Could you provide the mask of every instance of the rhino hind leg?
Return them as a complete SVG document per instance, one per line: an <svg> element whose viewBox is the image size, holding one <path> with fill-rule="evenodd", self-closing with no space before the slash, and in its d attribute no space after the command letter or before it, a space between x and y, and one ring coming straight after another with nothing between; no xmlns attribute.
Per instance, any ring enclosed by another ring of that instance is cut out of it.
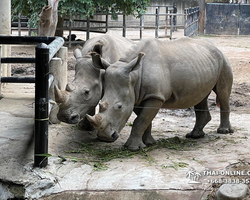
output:
<svg viewBox="0 0 250 200"><path fill-rule="evenodd" d="M217 128L217 133L226 134L235 132L231 126L229 118L230 114L230 105L229 98L231 91L231 86L228 90L225 86L220 88L218 87L214 90L217 95L220 107L220 125L218 129Z"/></svg>
<svg viewBox="0 0 250 200"><path fill-rule="evenodd" d="M192 131L185 136L188 138L199 138L204 137L205 133L204 134L203 129L207 123L211 120L211 116L209 111L208 109L208 105L207 101L208 95L207 97L203 99L200 103L194 106L196 118L196 122L194 127Z"/></svg>

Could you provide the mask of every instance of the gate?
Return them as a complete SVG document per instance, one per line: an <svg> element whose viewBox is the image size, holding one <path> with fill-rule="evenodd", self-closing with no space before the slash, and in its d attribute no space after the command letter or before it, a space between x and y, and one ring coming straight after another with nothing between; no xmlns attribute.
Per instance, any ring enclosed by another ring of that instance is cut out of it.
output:
<svg viewBox="0 0 250 200"><path fill-rule="evenodd" d="M185 17L184 32L184 36L189 36L187 37L196 36L198 35L198 30L199 24L198 26L199 12L199 7L192 7L194 8L189 8L184 10Z"/></svg>
<svg viewBox="0 0 250 200"><path fill-rule="evenodd" d="M206 29L205 27L206 34L215 34L236 35L250 35L250 4L233 4L213 3L208 3L206 7Z"/></svg>

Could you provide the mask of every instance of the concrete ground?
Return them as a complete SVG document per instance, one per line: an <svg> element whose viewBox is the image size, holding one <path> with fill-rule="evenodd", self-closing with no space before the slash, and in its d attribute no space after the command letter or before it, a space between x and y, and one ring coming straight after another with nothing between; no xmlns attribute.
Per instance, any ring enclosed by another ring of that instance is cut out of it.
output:
<svg viewBox="0 0 250 200"><path fill-rule="evenodd" d="M181 169L177 171L173 168L169 168L170 172L165 173L163 169L156 165L152 165L148 162L136 156L132 158L123 160L117 159L109 162L107 171L96 171L91 165L80 162L73 162L69 160L62 163L56 155L64 155L66 151L74 146L69 143L75 141L96 142L95 136L89 134L85 135L80 131L76 130L73 134L67 131L73 130L67 124L55 125L51 125L49 135L49 153L53 155L49 160L49 165L45 168L33 168L33 150L34 106L34 84L8 84L3 90L4 97L0 102L0 197L1 200L14 198L41 199L113 199L199 199L206 196L203 184L188 184L189 180L186 176L188 168ZM114 146L122 146L122 141Z"/></svg>

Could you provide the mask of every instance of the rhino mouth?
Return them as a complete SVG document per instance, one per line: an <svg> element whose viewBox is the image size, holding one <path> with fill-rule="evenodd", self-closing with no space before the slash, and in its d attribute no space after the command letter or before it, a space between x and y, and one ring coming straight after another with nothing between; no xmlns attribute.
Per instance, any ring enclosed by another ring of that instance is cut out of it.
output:
<svg viewBox="0 0 250 200"><path fill-rule="evenodd" d="M114 131L111 135L110 137L109 137L98 135L98 139L101 141L108 142L110 142L108 143L116 141L119 137L119 133L116 131Z"/></svg>

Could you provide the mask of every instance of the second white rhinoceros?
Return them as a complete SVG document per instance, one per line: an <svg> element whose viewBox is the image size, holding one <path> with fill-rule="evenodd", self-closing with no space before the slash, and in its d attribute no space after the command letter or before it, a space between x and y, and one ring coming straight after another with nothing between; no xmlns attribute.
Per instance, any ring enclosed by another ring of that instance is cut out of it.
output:
<svg viewBox="0 0 250 200"><path fill-rule="evenodd" d="M112 63L116 62L127 49L134 43L130 40L121 36L120 36L113 32L108 32L107 34L92 38L85 42L85 43L82 49L83 50L77 49L73 52L77 62L75 68L75 78L72 83L68 83L65 90L60 90L56 84L55 89L55 99L59 106L59 111L57 115L58 119L61 121L72 124L75 124L81 121L80 125L83 129L87 130L91 130L89 123L85 118L86 113L95 114L95 108L102 96L102 81L103 75L106 68L105 63L104 63L97 68L93 66L91 54L94 51L101 55L107 62ZM97 62L96 66L99 64Z"/></svg>
<svg viewBox="0 0 250 200"><path fill-rule="evenodd" d="M137 116L133 123L131 133L125 145L128 149L135 150L144 147L149 144L153 144L155 141L151 135L151 129L152 121L160 108L179 109L188 108L194 106L196 117L196 122L192 131L186 135L186 137L197 138L204 136L203 128L211 119L207 103L207 98L211 91L215 92L217 96L217 101L220 105L221 121L217 133L232 133L233 130L230 124L229 117L230 110L229 103L229 98L233 81L233 74L229 63L223 53L211 43L205 40L184 38L172 41L162 41L155 39L146 39L131 47L121 59L107 68L104 78L104 95L99 104L100 108L99 113L93 116L87 115L87 118L90 122L98 131L98 137L102 140L111 142L117 139L121 130L125 125L133 110Z"/></svg>

